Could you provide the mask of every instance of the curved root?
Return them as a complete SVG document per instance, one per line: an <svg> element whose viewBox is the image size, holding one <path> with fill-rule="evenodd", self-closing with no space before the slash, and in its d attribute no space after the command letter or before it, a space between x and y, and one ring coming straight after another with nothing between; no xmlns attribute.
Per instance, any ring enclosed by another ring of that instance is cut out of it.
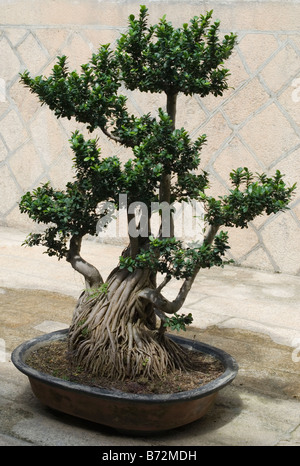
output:
<svg viewBox="0 0 300 466"><path fill-rule="evenodd" d="M153 328L151 314L154 310L145 309L145 303L137 297L140 290L146 287L153 286L149 272L145 270L139 270L125 276L123 272L118 271L110 276L108 280L108 293L92 298L81 298L73 318L69 333L69 350L74 364L78 365L94 374L100 374L111 379L120 380L127 378L135 379L140 376L150 379L160 377L175 369L188 370L192 369L193 365L188 356L186 351L162 333Z"/></svg>

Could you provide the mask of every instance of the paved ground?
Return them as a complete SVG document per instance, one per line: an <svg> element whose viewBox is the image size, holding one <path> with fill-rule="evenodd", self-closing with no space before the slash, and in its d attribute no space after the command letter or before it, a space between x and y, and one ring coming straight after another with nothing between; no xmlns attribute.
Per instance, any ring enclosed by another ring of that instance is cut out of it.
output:
<svg viewBox="0 0 300 466"><path fill-rule="evenodd" d="M206 271L199 275L185 305L185 311L193 311L195 320L187 335L219 347L230 353L237 359L240 369L236 380L221 392L213 408L202 420L165 434L139 438L121 435L112 430L53 412L41 405L32 394L26 377L17 371L10 360L10 353L21 342L43 333L66 327L70 321L75 300L84 286L80 276L73 272L69 264L44 255L39 248L28 249L21 246L25 233L0 227L0 405L0 445L83 446L113 447L144 446L148 448L198 446L240 446L277 445L300 446L300 278L234 267ZM92 241L84 243L83 255L101 268L105 277L116 262L120 251L119 246L101 245ZM175 294L175 287L168 290L169 297Z"/></svg>

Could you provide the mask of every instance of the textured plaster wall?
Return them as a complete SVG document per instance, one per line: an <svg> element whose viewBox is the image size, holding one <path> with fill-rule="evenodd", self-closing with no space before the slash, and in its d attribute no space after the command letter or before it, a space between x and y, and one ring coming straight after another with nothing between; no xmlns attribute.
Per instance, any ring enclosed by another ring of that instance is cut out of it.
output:
<svg viewBox="0 0 300 466"><path fill-rule="evenodd" d="M195 16L214 8L214 19L221 19L221 32L238 32L239 43L228 65L231 70L230 89L220 98L208 97L204 99L179 97L177 126L185 126L194 137L206 133L209 140L202 154L203 167L211 173L211 192L216 195L225 193L229 186L228 173L233 168L246 165L254 172L274 173L276 169L283 170L289 183L300 182L300 32L299 26L300 6L299 1L158 1L143 1L149 7L150 21L156 22L164 13L177 26ZM26 68L34 75L49 73L58 55L68 55L70 69L78 68L81 63L85 63L100 43L113 43L126 26L129 13L138 13L140 2L133 1L69 0L1 0L0 25L0 225L17 227L30 232L33 226L27 218L19 213L17 203L23 193L48 180L59 189L72 175L72 162L68 142L71 132L78 127L72 121L56 120L48 109L40 106L36 98L20 85L18 74ZM231 230L231 257L244 266L295 274L300 274L300 185L289 212L255 220L248 230ZM160 97L128 92L129 106L133 112L142 113L165 103ZM129 155L103 138L101 145L104 155L120 154L124 159Z"/></svg>

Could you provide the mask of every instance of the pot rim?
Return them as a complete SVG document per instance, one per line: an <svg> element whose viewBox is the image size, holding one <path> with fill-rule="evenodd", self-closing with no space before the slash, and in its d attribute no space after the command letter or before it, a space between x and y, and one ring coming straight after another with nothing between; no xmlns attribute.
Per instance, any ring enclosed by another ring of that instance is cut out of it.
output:
<svg viewBox="0 0 300 466"><path fill-rule="evenodd" d="M127 401L155 403L161 401L166 403L180 401L188 399L190 400L205 397L223 388L230 383L236 377L238 370L238 365L235 359L231 355L220 349L198 341L179 336L167 334L169 338L184 346L204 353L216 357L224 365L225 371L216 379L204 385L194 389L170 394L139 394L129 393L114 389L109 389L98 387L93 387L68 381L39 371L26 364L26 356L28 352L33 351L34 347L40 347L45 345L49 342L62 339L68 334L68 329L64 329L42 335L22 343L11 353L11 359L15 367L30 378L33 378L47 384L76 392L83 392L87 395L113 399L121 401L122 399Z"/></svg>

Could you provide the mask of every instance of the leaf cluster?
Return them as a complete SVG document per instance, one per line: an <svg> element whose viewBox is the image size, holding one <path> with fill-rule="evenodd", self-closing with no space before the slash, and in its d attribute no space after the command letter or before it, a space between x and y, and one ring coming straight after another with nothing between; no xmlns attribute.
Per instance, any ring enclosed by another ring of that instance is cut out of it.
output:
<svg viewBox="0 0 300 466"><path fill-rule="evenodd" d="M221 42L219 38L219 30L220 22L216 21L211 24L213 10L199 17L195 16L189 23L184 23L182 28L174 28L172 24L166 20L165 15L156 25L147 26L147 8L141 5L139 19L131 14L129 18L130 26L128 32L122 35L118 42L117 49L117 55L121 68L122 78L129 89L137 89L141 91L162 92L169 94L176 94L180 92L189 95L195 93L203 97L210 93L220 96L227 87L227 78L229 74L229 70L223 67L224 62L231 54L236 41L236 34L226 35Z"/></svg>
<svg viewBox="0 0 300 466"><path fill-rule="evenodd" d="M287 186L283 179L284 176L278 169L273 177L269 177L265 174L258 174L255 176L245 167L241 167L236 170L233 170L230 175L233 186L228 195L221 196L217 199L207 196L204 193L202 197L206 205L207 212L204 218L212 225L213 225L245 228L254 218L264 213L268 215L277 213L286 210L297 185Z"/></svg>
<svg viewBox="0 0 300 466"><path fill-rule="evenodd" d="M216 236L212 245L204 243L200 246L189 248L184 247L182 241L172 238L168 238L162 239L150 237L150 242L147 250L142 250L134 259L131 257L120 257L120 268L125 268L131 272L138 268L146 268L165 275L170 278L173 277L177 279L186 279L194 275L196 269L205 268L210 268L214 266L222 266L225 253L228 248L228 236L226 232L221 232Z"/></svg>
<svg viewBox="0 0 300 466"><path fill-rule="evenodd" d="M151 131L145 130L145 136L140 141L139 145L135 145L133 148L134 159L130 159L125 165L125 171L124 188L129 197L130 201L138 199L146 203L157 200L157 190L159 186L162 174L169 174L177 177L177 182L171 189L171 201L186 199L187 197L194 198L199 197L199 193L203 191L208 184L207 174L204 172L198 175L190 173L197 169L200 163L200 152L202 147L206 140L205 135L199 137L196 141L192 142L187 132L184 128L173 130L172 121L168 115L161 109L159 109L158 119L151 122Z"/></svg>
<svg viewBox="0 0 300 466"><path fill-rule="evenodd" d="M98 145L98 139L86 139L77 131L73 133L70 142L73 153L75 179L67 184L65 190L56 190L47 183L22 197L19 208L35 221L49 226L44 233L31 234L26 241L28 245L44 244L49 255L55 254L60 258L67 254L67 241L73 236L81 237L87 234L94 235L101 219L106 218L103 228L112 217L110 210L100 211L98 207L101 202L108 201L114 206L118 206L119 194L127 194L129 204L136 201L145 203L149 209L151 202L160 200L159 191L163 180L168 175L171 180L169 188L171 202L194 199L203 201L207 210L205 218L209 224L216 226L234 226L243 228L258 215L274 213L287 208L295 187L287 187L278 171L273 178L263 174L256 177L246 168L239 168L231 173L232 188L229 194L216 199L205 194L208 183L207 173L199 170L201 149L206 140L205 134L193 142L185 129L175 129L175 120L160 108L156 119L148 114L137 117L128 113L125 96L120 93L122 87L148 92L167 93L168 103L180 92L186 95L221 95L228 86L227 81L229 71L224 66L224 61L230 57L236 42L236 34L231 34L219 39L219 21L212 22L212 11L191 20L180 28L176 28L163 17L156 25L147 26L147 8L141 5L139 18L130 15L128 31L121 36L114 51L107 45L102 45L87 64L82 65L80 72L68 70L66 56L59 57L49 77L38 76L33 79L27 70L21 76L22 83L55 113L57 118L64 117L86 124L90 131L100 129L104 134L124 147L131 148L133 156L123 165L117 156L104 156ZM197 268L222 264L222 259L228 246L225 233L220 233L211 245L205 243L199 247L187 249L175 238L159 239L148 238L146 247L133 257L121 257L121 266L131 271L145 267L179 279L191 277Z"/></svg>
<svg viewBox="0 0 300 466"><path fill-rule="evenodd" d="M41 244L47 247L48 255L57 255L60 259L67 253L67 240L73 235L82 237L87 234L95 235L98 222L104 215L108 222L112 217L107 210L99 211L98 206L101 201L114 200L118 192L118 186L120 175L120 160L116 157L100 158L100 151L97 146L97 140L87 140L78 132L74 132L70 141L74 155L75 181L67 183L65 190L56 190L47 183L22 196L19 206L22 213L26 213L34 222L52 225L43 233L29 235L25 243L30 246Z"/></svg>
<svg viewBox="0 0 300 466"><path fill-rule="evenodd" d="M70 120L73 116L78 122L86 123L90 132L97 128L103 128L109 123L111 119L118 119L125 111L125 107L126 98L122 95L118 95L118 90L121 85L117 63L113 56L113 52L109 49L108 45L102 45L99 49L97 53L92 55L90 62L81 66L81 73L74 71L69 72L67 64L67 56L58 57L57 63L55 64L49 77L38 76L34 78L30 77L29 72L25 71L21 76L21 80L32 92L38 96L42 104L46 104L54 113L57 118L65 117Z"/></svg>
<svg viewBox="0 0 300 466"><path fill-rule="evenodd" d="M193 318L191 312L187 315L181 314L180 316L178 313L174 313L174 315L170 318L168 317L167 316L163 325L164 327L168 327L173 331L182 331L180 330L186 331L186 326L191 324L193 322Z"/></svg>

